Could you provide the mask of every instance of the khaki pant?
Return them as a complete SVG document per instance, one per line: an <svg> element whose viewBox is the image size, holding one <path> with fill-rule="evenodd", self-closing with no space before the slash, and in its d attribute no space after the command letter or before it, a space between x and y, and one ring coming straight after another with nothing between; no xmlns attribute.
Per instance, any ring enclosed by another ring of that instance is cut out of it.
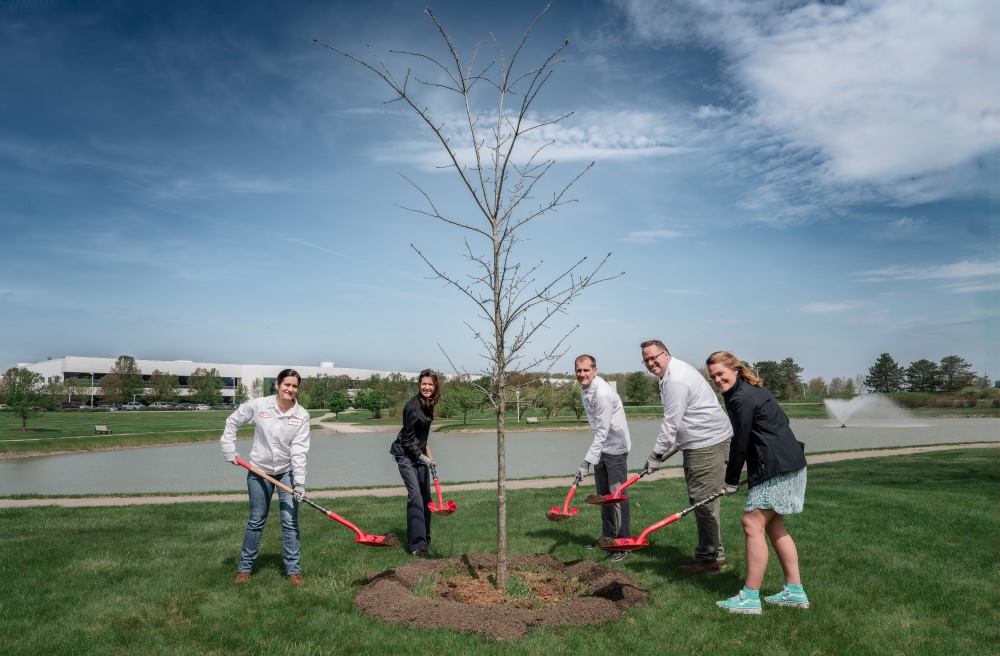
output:
<svg viewBox="0 0 1000 656"><path fill-rule="evenodd" d="M718 491L723 487L731 440L727 440L705 448L683 450L683 465L690 503L694 503ZM725 553L721 538L720 517L720 501L717 499L711 503L694 510L698 533L698 543L693 558L698 561L725 561Z"/></svg>

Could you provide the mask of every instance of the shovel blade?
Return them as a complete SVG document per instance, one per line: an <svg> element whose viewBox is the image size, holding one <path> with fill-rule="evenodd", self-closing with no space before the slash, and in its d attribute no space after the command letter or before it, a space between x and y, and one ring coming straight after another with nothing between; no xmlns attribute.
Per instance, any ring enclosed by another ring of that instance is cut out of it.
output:
<svg viewBox="0 0 1000 656"><path fill-rule="evenodd" d="M628 496L623 494L621 495L617 495L611 494L605 495L591 494L585 500L585 502L592 505L610 505L622 502L628 500Z"/></svg>
<svg viewBox="0 0 1000 656"><path fill-rule="evenodd" d="M648 540L640 538L615 538L601 537L597 543L597 547L610 551L624 551L635 550L643 548L650 545Z"/></svg>
<svg viewBox="0 0 1000 656"><path fill-rule="evenodd" d="M554 522L562 521L573 517L579 512L579 508L570 508L564 512L563 507L556 506L549 509L545 514L547 519Z"/></svg>
<svg viewBox="0 0 1000 656"><path fill-rule="evenodd" d="M447 500L440 503L436 502L432 502L428 503L428 508L432 513L443 516L452 515L457 509L457 504L451 500Z"/></svg>
<svg viewBox="0 0 1000 656"><path fill-rule="evenodd" d="M395 536L391 534L385 535L376 535L363 533L355 537L355 542L366 546L379 547L398 547L400 543L399 539Z"/></svg>

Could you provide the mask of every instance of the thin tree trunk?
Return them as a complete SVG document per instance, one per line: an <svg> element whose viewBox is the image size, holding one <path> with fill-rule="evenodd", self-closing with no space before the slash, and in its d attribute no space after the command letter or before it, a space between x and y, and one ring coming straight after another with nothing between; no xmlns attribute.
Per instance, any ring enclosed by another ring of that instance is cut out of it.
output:
<svg viewBox="0 0 1000 656"><path fill-rule="evenodd" d="M498 528L497 539L497 549L496 588L502 591L506 590L507 576L506 486L505 441L505 416L504 383L501 382L496 420L497 424L497 464L498 468L497 489L497 524Z"/></svg>

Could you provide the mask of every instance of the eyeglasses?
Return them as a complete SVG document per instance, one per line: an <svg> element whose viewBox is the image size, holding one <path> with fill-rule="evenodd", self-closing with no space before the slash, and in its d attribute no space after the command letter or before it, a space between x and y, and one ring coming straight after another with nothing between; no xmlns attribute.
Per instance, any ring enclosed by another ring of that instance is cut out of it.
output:
<svg viewBox="0 0 1000 656"><path fill-rule="evenodd" d="M658 357L667 352L662 350L661 352L653 356L643 358L643 363L647 365L655 362Z"/></svg>

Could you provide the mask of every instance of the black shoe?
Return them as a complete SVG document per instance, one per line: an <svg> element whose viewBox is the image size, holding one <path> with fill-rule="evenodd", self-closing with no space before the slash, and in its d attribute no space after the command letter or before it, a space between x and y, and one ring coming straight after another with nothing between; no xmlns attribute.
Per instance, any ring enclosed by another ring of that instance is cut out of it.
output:
<svg viewBox="0 0 1000 656"><path fill-rule="evenodd" d="M423 549L418 549L410 552L413 557L418 558L427 558L427 551Z"/></svg>
<svg viewBox="0 0 1000 656"><path fill-rule="evenodd" d="M607 558L610 562L616 563L621 561L627 558L632 552L628 550L621 550L619 551L614 551L609 554Z"/></svg>
<svg viewBox="0 0 1000 656"><path fill-rule="evenodd" d="M600 543L602 538L599 538L592 542L593 543L588 544L584 547L585 549L592 550L600 548Z"/></svg>

